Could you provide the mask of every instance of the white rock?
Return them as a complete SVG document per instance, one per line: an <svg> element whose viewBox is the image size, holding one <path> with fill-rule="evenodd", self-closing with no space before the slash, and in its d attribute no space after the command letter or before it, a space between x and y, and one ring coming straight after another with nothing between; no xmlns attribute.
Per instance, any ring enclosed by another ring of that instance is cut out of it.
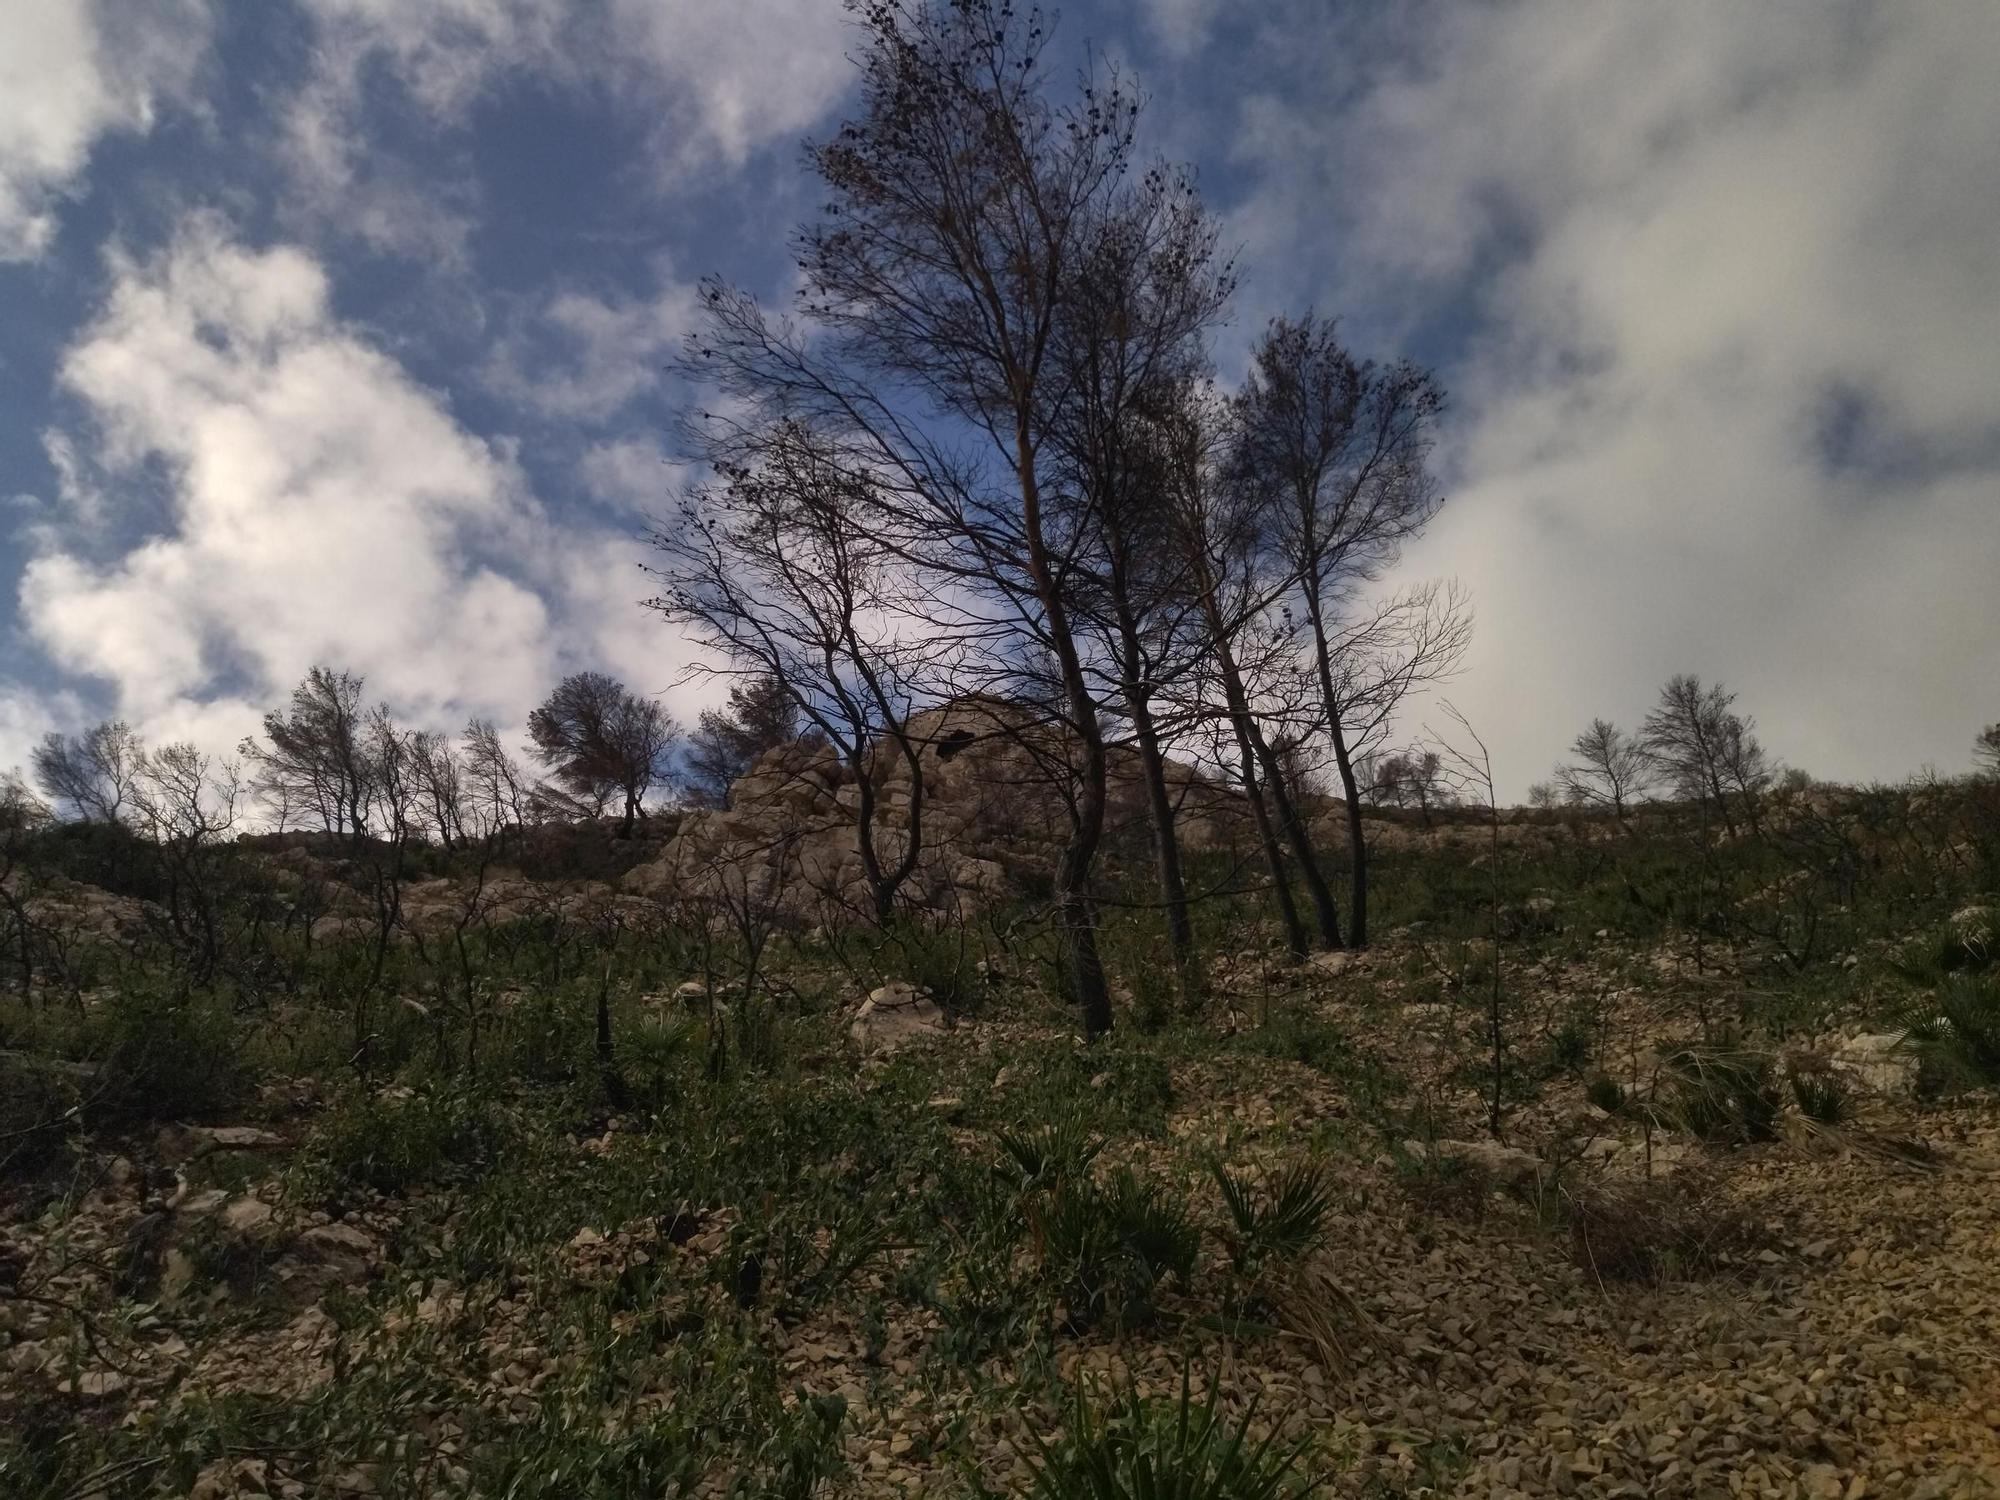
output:
<svg viewBox="0 0 2000 1500"><path fill-rule="evenodd" d="M1472 1163L1488 1174L1497 1185L1509 1186L1534 1178L1544 1169L1544 1163L1533 1153L1492 1141L1469 1141L1442 1139L1434 1142L1410 1140L1404 1142L1404 1149L1414 1156L1436 1159L1462 1159Z"/></svg>
<svg viewBox="0 0 2000 1500"><path fill-rule="evenodd" d="M274 1211L269 1204L253 1196L243 1196L230 1201L221 1211L219 1222L225 1231L235 1235L245 1237L253 1236L265 1230L274 1219Z"/></svg>
<svg viewBox="0 0 2000 1500"><path fill-rule="evenodd" d="M1917 1066L1916 1059L1906 1045L1905 1035L1899 1032L1861 1034L1843 1041L1834 1051L1830 1060L1833 1067L1848 1075L1871 1091L1886 1096L1903 1096L1914 1091Z"/></svg>
<svg viewBox="0 0 2000 1500"><path fill-rule="evenodd" d="M872 992L858 1009L850 1026L850 1035L866 1052L886 1052L914 1038L943 1030L943 1013L937 1005L914 986L900 982L883 986Z"/></svg>
<svg viewBox="0 0 2000 1500"><path fill-rule="evenodd" d="M190 1131L200 1149L215 1150L256 1150L277 1148L286 1145L284 1138L269 1130L251 1126L231 1126L227 1127L193 1127Z"/></svg>

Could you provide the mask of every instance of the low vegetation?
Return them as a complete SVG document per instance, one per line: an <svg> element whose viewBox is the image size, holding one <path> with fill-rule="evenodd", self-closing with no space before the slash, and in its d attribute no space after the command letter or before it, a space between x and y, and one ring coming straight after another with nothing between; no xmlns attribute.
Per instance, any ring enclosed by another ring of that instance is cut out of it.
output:
<svg viewBox="0 0 2000 1500"><path fill-rule="evenodd" d="M1689 842L1686 806L1508 815L1495 866L1466 868L1491 833L1455 810L1383 843L1378 943L1330 962L1296 963L1254 888L1199 908L1210 964L1199 1009L1149 988L1159 938L1143 913L1107 926L1119 1025L1084 1047L1058 994L1062 947L1032 894L950 920L914 913L879 934L773 919L753 979L720 907L657 905L651 922L580 880L530 881L543 902L482 915L447 943L285 920L301 893L369 889L368 853L343 840L220 843L209 854L220 941L212 953L159 903L153 851L71 823L16 831L16 890L33 893L34 982L2 1000L7 1228L0 1282L7 1494L808 1494L1245 1495L1535 1492L1552 1469L1692 1495L1742 1469L1742 1442L1780 1444L1764 1472L1806 1494L1828 1474L1895 1493L1970 1494L1995 1453L1981 1418L1986 1144L1996 1137L1985 782L1810 795L1871 852L1866 875L1823 914L1827 953L1801 969L1759 913L1783 835ZM920 974L939 1003L906 1032L872 1031L859 999ZM1942 861L1893 830L1954 819L1965 858ZM463 886L482 878L471 846L413 856ZM1237 856L1223 849L1192 868L1217 885ZM1912 1329L1956 1326L1952 1358ZM532 835L619 841L613 825Z"/></svg>

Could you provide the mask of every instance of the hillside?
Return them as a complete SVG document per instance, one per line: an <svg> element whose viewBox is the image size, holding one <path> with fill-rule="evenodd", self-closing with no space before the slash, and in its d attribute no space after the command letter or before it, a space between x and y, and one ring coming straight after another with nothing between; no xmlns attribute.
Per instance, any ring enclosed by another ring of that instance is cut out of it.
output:
<svg viewBox="0 0 2000 1500"><path fill-rule="evenodd" d="M1098 1494L1078 1475L1174 1448L1180 1399L1292 1457L1285 1484L1341 1495L1973 1496L2000 1487L2000 1134L1990 813L1980 783L1779 798L1758 837L1704 845L1672 806L1618 823L1581 814L1379 818L1379 942L1294 962L1277 939L1231 793L1184 779L1208 994L1193 1012L1177 1001L1146 892L1144 826L1124 802L1101 896L1119 1024L1084 1047L1060 998L1037 870L1060 817L1018 737L925 725L937 853L909 913L884 933L842 912L845 778L822 754L773 751L712 811L657 815L629 841L600 826L539 832L491 860L437 849L413 860L387 944L376 943L380 863L328 838L245 839L214 865L225 931L206 979L172 921L180 899L71 833L17 865L10 888L51 938L27 993L1 999L6 1121L0 1304L0 1488L10 1495L717 1495ZM1184 1459L1231 1495L1219 1448ZM1806 836L1834 825L1852 860ZM125 868L123 892L82 878Z"/></svg>

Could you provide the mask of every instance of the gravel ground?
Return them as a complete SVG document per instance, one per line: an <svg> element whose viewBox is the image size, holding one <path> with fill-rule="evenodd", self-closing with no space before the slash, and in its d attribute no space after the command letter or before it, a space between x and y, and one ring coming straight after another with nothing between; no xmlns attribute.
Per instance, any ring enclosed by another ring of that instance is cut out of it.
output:
<svg viewBox="0 0 2000 1500"><path fill-rule="evenodd" d="M1708 1275L1651 1286L1604 1282L1579 1265L1552 1211L1558 1196L1632 1174L1644 1159L1636 1138L1589 1114L1572 1084L1519 1113L1511 1140L1563 1168L1505 1191L1478 1188L1447 1205L1413 1202L1406 1173L1355 1120L1359 1109L1336 1078L1284 1060L1196 1051L1175 1063L1175 1112L1163 1140L1120 1142L1106 1156L1187 1179L1210 1150L1245 1168L1315 1150L1329 1154L1340 1199L1315 1268L1345 1293L1343 1363L1302 1337L1232 1339L1191 1331L1210 1304L1168 1302L1167 1334L1061 1344L1062 1373L1101 1369L1163 1394L1178 1390L1184 1350L1232 1409L1247 1406L1321 1441L1336 1494L1513 1496L1971 1497L2000 1494L2000 1108L1989 1099L1923 1110L1882 1100L1848 1132L1805 1132L1726 1152L1662 1146L1655 1168L1706 1173L1755 1233ZM835 1489L866 1496L953 1493L966 1463L1001 1485L1022 1477L1023 1422L999 1388L942 1384L922 1358L935 1318L894 1308L874 1354L846 1303L795 1327L766 1330L786 1372L807 1390L849 1398L848 1474ZM0 1382L67 1393L83 1408L132 1417L168 1389L303 1391L331 1378L324 1292L384 1266L397 1226L388 1212L326 1226L290 1254L285 1318L221 1333L198 1349L143 1318L118 1368L71 1366L48 1307L0 1299ZM63 1256L80 1269L47 1285L54 1296L91 1294L92 1267L113 1264L139 1227L147 1186L112 1162L98 1188L57 1231L46 1219L10 1225L0 1261ZM1333 1008L1362 1049L1420 1035L1424 1021L1389 995L1358 1011L1315 979L1312 1003ZM531 1410L547 1356L511 1340L507 1306L489 1311L499 1399ZM611 1273L637 1243L615 1230L582 1236L567 1251L578 1278ZM991 1026L939 1042L941 1070L1033 1029ZM258 1475L232 1468L205 1476L204 1495L260 1492ZM1437 1077L1413 1081L1447 1096L1460 1048L1442 1037ZM1902 1159L1880 1143L1920 1135L1934 1148L1927 1163ZM647 1251L702 1256L721 1242L715 1228L683 1247ZM235 1203L244 1234L265 1232L264 1215ZM1477 1102L1462 1084L1447 1105L1462 1118ZM450 1307L427 1300L416 1318L449 1316ZM885 1296L890 1282L875 1271L863 1286ZM1605 1144L1583 1152L1578 1131Z"/></svg>

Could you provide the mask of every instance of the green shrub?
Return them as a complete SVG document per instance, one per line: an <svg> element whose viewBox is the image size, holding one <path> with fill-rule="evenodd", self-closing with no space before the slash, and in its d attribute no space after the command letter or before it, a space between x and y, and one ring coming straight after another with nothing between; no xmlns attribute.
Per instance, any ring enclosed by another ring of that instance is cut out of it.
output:
<svg viewBox="0 0 2000 1500"><path fill-rule="evenodd" d="M1937 985L1952 974L1985 972L2000 956L2000 941L1996 941L1991 920L1981 908L1973 908L1904 943L1896 954L1891 966L1906 978L1927 987Z"/></svg>
<svg viewBox="0 0 2000 1500"><path fill-rule="evenodd" d="M1795 1104L1804 1118L1824 1126L1835 1127L1845 1124L1853 1117L1854 1109L1851 1094L1840 1075L1823 1066L1817 1068L1794 1066L1789 1072L1788 1079Z"/></svg>
<svg viewBox="0 0 2000 1500"><path fill-rule="evenodd" d="M884 953L903 978L924 992L947 1013L956 1014L973 1008L980 997L980 973L968 930L962 925L912 918L895 928Z"/></svg>
<svg viewBox="0 0 2000 1500"><path fill-rule="evenodd" d="M1282 1444L1275 1434L1255 1437L1256 1404L1232 1422L1219 1410L1214 1386L1203 1403L1194 1404L1186 1371L1177 1400L1147 1398L1127 1390L1103 1410L1094 1405L1083 1382L1078 1381L1062 1436L1053 1443L1035 1434L1034 1479L1020 1494L1038 1500L1296 1500L1322 1491L1322 1480L1304 1468L1306 1443Z"/></svg>
<svg viewBox="0 0 2000 1500"><path fill-rule="evenodd" d="M1006 1059L1019 1081L1007 1091L1003 1103L1009 1115L1038 1127L1048 1120L1075 1119L1104 1134L1160 1135L1164 1130L1175 1097L1170 1066L1150 1049L1153 1044L1128 1032L1082 1048L1069 1041L1031 1044L1015 1051Z"/></svg>
<svg viewBox="0 0 2000 1500"><path fill-rule="evenodd" d="M1055 1190L1083 1180L1096 1156L1103 1149L1104 1141L1087 1130L1080 1118L1071 1115L1034 1130L998 1132L995 1139L1002 1152L1001 1175L1016 1191Z"/></svg>
<svg viewBox="0 0 2000 1500"><path fill-rule="evenodd" d="M26 1052L0 1051L0 1182L31 1176L60 1166L68 1154L64 1147L75 1125L74 1112L85 1098L90 1074L76 1065Z"/></svg>
<svg viewBox="0 0 2000 1500"><path fill-rule="evenodd" d="M1247 1182L1231 1175L1218 1160L1209 1164L1235 1232L1230 1250L1239 1270L1252 1277L1272 1258L1293 1259L1310 1251L1320 1240L1333 1203L1326 1167L1317 1163L1299 1161L1267 1181L1261 1194Z"/></svg>
<svg viewBox="0 0 2000 1500"><path fill-rule="evenodd" d="M1034 1132L1003 1132L995 1138L1003 1155L996 1176L1014 1195L1035 1242L1041 1272L1049 1286L1066 1301L1069 1325L1081 1329L1108 1318L1120 1326L1137 1326L1152 1318L1158 1286L1170 1277L1184 1287L1191 1281L1200 1246L1200 1233L1185 1202L1166 1187L1121 1168L1102 1186L1091 1177L1089 1167L1104 1144L1072 1118Z"/></svg>
<svg viewBox="0 0 2000 1500"><path fill-rule="evenodd" d="M1573 1020L1564 1024L1551 1038L1549 1044L1549 1061L1552 1072L1580 1075L1591 1060L1593 1050L1590 1033L1587 1027L1579 1021Z"/></svg>
<svg viewBox="0 0 2000 1500"><path fill-rule="evenodd" d="M1143 1326L1155 1315L1158 1289L1169 1277L1184 1287L1191 1281L1201 1238L1186 1205L1168 1189L1122 1169L1102 1188L1087 1179L1067 1184L1032 1206L1030 1212L1039 1229L1045 1274L1066 1301L1069 1326L1080 1331L1106 1320L1123 1329Z"/></svg>
<svg viewBox="0 0 2000 1500"><path fill-rule="evenodd" d="M1330 1074L1345 1070L1352 1061L1352 1048L1345 1034L1332 1024L1302 1007L1287 1006L1273 1012L1267 1021L1250 1035L1251 1045L1262 1054L1281 1058Z"/></svg>
<svg viewBox="0 0 2000 1500"><path fill-rule="evenodd" d="M173 996L142 990L121 990L94 1021L89 1045L100 1053L97 1113L119 1120L177 1121L224 1118L242 1102L251 1084L236 1024L212 999L196 996Z"/></svg>
<svg viewBox="0 0 2000 1500"><path fill-rule="evenodd" d="M1430 1152L1415 1154L1397 1153L1397 1182L1419 1213L1473 1222L1484 1216L1495 1187L1491 1174L1479 1163L1467 1157Z"/></svg>
<svg viewBox="0 0 2000 1500"><path fill-rule="evenodd" d="M675 1093L695 1051L695 1043L703 1028L691 1017L648 1014L614 1034L614 1059L625 1088L636 1106L656 1110L662 1108Z"/></svg>
<svg viewBox="0 0 2000 1500"><path fill-rule="evenodd" d="M1586 1087L1586 1098L1592 1104L1612 1115L1620 1113L1628 1102L1625 1088L1616 1080L1607 1075L1597 1075Z"/></svg>
<svg viewBox="0 0 2000 1500"><path fill-rule="evenodd" d="M1950 1092L1962 1088L2000 1085L2000 980L1992 976L1959 973L1948 976L1933 993L1913 1003L1902 1016L1907 1042L1917 1051L1922 1067L1921 1080L1931 1092Z"/></svg>
<svg viewBox="0 0 2000 1500"><path fill-rule="evenodd" d="M1711 1144L1737 1144L1774 1139L1781 1103L1775 1079L1774 1061L1769 1054L1756 1051L1704 1046L1677 1049L1664 1058L1665 1112L1668 1120Z"/></svg>
<svg viewBox="0 0 2000 1500"><path fill-rule="evenodd" d="M445 1088L423 1092L395 1088L350 1097L335 1108L310 1139L303 1154L298 1192L308 1198L334 1198L346 1189L365 1188L384 1193L399 1193L457 1175L494 1157L509 1133L490 1099L469 1089Z"/></svg>
<svg viewBox="0 0 2000 1500"><path fill-rule="evenodd" d="M520 996L504 1014L501 1023L502 1048L499 1063L501 1074L541 1083L564 1084L586 1073L594 1064L590 1054L595 1025L591 1004L576 994L539 986Z"/></svg>

